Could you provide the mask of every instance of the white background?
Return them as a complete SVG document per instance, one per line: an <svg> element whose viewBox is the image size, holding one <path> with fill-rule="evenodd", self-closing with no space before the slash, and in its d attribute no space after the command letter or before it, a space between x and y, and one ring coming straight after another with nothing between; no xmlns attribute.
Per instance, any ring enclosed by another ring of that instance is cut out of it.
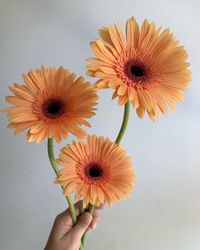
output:
<svg viewBox="0 0 200 250"><path fill-rule="evenodd" d="M36 68L43 64L47 66L58 66L63 65L79 75L85 73L86 58L92 55L89 45L90 41L97 38L97 29L109 25L118 19L125 27L125 20L134 15L140 24L143 19L154 20L158 26L169 27L186 48L189 54L193 79L185 96L185 103L177 105L177 113L170 112L167 118L161 117L160 121L154 124L147 118L139 120L132 108L130 123L122 143L127 148L128 154L132 156L136 170L137 182L131 198L116 205L111 209L106 209L102 214L102 219L94 233L91 233L87 240L87 250L95 250L200 250L200 110L200 81L199 77L200 39L200 2L195 0L185 1L171 0L165 1L131 0L115 1L103 0L99 1L57 0L40 1L36 0L0 0L0 110L7 105L4 100L5 96L10 94L8 86L15 82L21 82L21 74L26 72L31 68ZM12 136L14 131L6 129L8 121L6 115L0 113L0 155L1 159L0 174L0 250L30 250L43 249L47 239L54 217L66 207L66 202L58 185L53 184L54 174L48 162L46 151L46 143L38 145L34 143L27 143L24 139L24 134L16 137ZM111 101L112 91L104 90L100 92L99 110L97 114L92 120L93 127L87 132L108 136L114 140L120 127L123 111L123 107L118 107L116 101ZM94 82L94 79L87 78ZM70 137L69 141L75 138Z"/></svg>

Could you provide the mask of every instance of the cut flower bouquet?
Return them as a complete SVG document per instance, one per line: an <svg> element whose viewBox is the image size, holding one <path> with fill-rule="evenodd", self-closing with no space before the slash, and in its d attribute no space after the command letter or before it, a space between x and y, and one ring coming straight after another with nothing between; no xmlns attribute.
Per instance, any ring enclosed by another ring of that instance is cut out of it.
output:
<svg viewBox="0 0 200 250"><path fill-rule="evenodd" d="M115 203L129 197L135 184L135 170L132 163L131 157L127 156L125 148L120 145L128 123L131 106L135 109L139 118L143 118L146 112L153 122L157 120L160 112L167 115L168 106L175 111L174 101L183 102L183 93L186 89L191 79L191 74L187 60L187 53L184 48L175 38L174 34L168 29L156 28L155 22L149 23L146 19L140 27L133 17L126 21L125 35L119 23L99 30L99 39L90 43L95 56L88 59L87 74L92 77L97 78L95 84L88 83L82 76L78 77L62 66L58 68L42 66L23 75L23 84L16 83L9 87L13 95L6 97L6 101L13 106L2 109L9 117L8 127L15 129L15 135L27 130L26 141L40 143L47 140L49 160L56 174L55 183L60 184L69 206L73 223L77 224L77 217L73 202L81 200L80 205L81 214L85 211L94 212L95 208L106 202L110 207ZM110 88L114 90L112 98L118 98L118 105L124 105L124 114L122 124L116 139L112 140L101 136L87 134L82 125L90 127L88 120L95 115L98 98L98 89ZM54 155L54 140L58 143L67 138L70 133L76 136L77 140L61 149L57 159ZM84 234L80 243L80 249L84 248L86 234Z"/></svg>

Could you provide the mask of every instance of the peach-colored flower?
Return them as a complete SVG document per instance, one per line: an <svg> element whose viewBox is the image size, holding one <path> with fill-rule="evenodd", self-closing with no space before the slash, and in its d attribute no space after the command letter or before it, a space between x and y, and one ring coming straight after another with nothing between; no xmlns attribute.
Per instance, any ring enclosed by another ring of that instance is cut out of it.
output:
<svg viewBox="0 0 200 250"><path fill-rule="evenodd" d="M27 75L23 75L24 85L15 84L9 88L14 94L16 96L7 96L6 101L14 105L13 107L6 108L2 111L7 112L10 120L9 128L15 128L15 135L27 129L29 129L26 137L29 142L34 141L38 143L42 142L46 137L53 138L58 142L60 142L62 138L66 138L69 132L78 137L82 137L86 136L86 132L79 126L82 125L90 126L91 125L84 119L92 117L95 113L95 107L98 98L96 91L92 85L85 81L83 77L76 78L76 74L71 74L68 70L61 67L57 69L53 67L47 68L43 66L39 69L35 70L30 70Z"/></svg>
<svg viewBox="0 0 200 250"><path fill-rule="evenodd" d="M75 200L83 199L84 208L90 203L97 206L103 203L107 203L111 205L115 202L125 198L129 195L135 182L135 176L133 167L131 163L131 159L127 156L124 148L114 143L107 138L94 136L86 136L86 141L82 140L74 142L72 145L64 147L61 151L58 161L63 167L59 172L56 182L62 185L64 189L64 194L67 196L76 191Z"/></svg>
<svg viewBox="0 0 200 250"><path fill-rule="evenodd" d="M175 38L172 32L168 28L161 32L161 28L157 29L154 22L149 23L145 20L140 28L133 17L126 22L126 40L124 37L122 29L119 23L116 25L107 27L99 30L100 39L95 41L91 42L91 46L96 58L88 58L89 63L87 74L100 79L96 82L97 88L113 88L115 91L112 98L119 97L119 104L122 105L130 101L135 108L139 117L142 118L146 110L153 122L158 115L158 108L163 114L167 114L167 104L175 111L174 101L183 102L183 96L182 92L186 90L188 84L191 79L191 73L188 69L189 63L186 62L187 58L187 54L183 47Z"/></svg>

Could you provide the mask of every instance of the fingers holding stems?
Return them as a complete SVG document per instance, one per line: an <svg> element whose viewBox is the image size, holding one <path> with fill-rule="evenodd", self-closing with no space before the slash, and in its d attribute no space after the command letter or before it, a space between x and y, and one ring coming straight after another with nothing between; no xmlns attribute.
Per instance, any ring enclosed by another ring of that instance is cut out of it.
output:
<svg viewBox="0 0 200 250"><path fill-rule="evenodd" d="M54 222L45 250L56 250L65 249L64 247L69 246L67 249L72 250L84 249L81 241L86 232L90 232L90 231L95 229L97 225L100 220L99 210L101 210L106 206L102 205L100 207L96 207L96 208L92 214L87 211L82 213L81 209L80 208L81 200L74 205L74 206L77 217L77 223L74 225L70 212L69 208L64 211L57 216Z"/></svg>

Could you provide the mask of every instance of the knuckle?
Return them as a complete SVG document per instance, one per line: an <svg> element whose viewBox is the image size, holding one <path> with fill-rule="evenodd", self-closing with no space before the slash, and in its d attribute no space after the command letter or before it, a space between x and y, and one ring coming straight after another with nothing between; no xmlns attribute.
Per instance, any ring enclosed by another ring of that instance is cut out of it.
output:
<svg viewBox="0 0 200 250"><path fill-rule="evenodd" d="M78 224L80 228L84 230L86 228L87 228L88 225L83 221L79 221Z"/></svg>
<svg viewBox="0 0 200 250"><path fill-rule="evenodd" d="M58 215L57 215L54 221L54 224L59 224L61 221L61 214L60 214Z"/></svg>

